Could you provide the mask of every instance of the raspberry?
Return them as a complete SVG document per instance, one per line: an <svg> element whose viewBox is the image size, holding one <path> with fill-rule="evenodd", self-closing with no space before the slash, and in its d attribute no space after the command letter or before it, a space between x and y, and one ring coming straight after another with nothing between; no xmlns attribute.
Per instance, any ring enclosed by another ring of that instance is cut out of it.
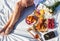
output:
<svg viewBox="0 0 60 41"><path fill-rule="evenodd" d="M55 25L54 23L54 19L52 18L53 19L48 19L48 28L53 29Z"/></svg>

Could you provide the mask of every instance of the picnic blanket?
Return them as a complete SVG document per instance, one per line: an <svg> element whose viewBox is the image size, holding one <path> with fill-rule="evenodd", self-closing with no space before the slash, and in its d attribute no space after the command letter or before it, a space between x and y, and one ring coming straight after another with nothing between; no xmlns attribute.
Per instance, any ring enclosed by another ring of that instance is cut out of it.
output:
<svg viewBox="0 0 60 41"><path fill-rule="evenodd" d="M33 12L36 7L39 3L42 3L46 0L34 0L34 4L36 4L26 9L22 12L22 16L21 16L16 24L15 23L14 29L11 34L10 34L7 36L1 36L0 34L0 41L38 41L35 39L33 39L29 32L27 30L28 26L25 21L26 16L27 16ZM0 0L0 29L2 29L2 28L7 22L9 18L9 17L12 13L12 12L14 9L15 4L20 0ZM57 37L51 40L47 40L50 41L60 41L59 38L60 36ZM57 20L58 18L57 22L59 22L60 20L59 16L60 18L60 12L58 12ZM57 8L58 9L57 12L59 11L60 11L60 10L59 8L60 6L58 7ZM56 28L58 29L58 33L60 28ZM52 3L53 2L54 2L53 0L51 3L50 6ZM49 4L48 2L47 5ZM48 0L50 1L52 0Z"/></svg>

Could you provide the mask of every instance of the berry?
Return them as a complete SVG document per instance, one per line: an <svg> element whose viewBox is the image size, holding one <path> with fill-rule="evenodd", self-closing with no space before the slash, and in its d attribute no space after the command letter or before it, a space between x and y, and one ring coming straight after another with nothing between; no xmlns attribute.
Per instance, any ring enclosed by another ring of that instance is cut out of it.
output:
<svg viewBox="0 0 60 41"><path fill-rule="evenodd" d="M53 19L48 19L48 28L53 29L55 24L54 23L54 19L52 18Z"/></svg>

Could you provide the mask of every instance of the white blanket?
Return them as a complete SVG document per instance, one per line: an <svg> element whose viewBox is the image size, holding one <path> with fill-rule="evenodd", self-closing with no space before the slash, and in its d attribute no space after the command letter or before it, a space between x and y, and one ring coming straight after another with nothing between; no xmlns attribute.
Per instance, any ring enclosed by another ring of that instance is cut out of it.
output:
<svg viewBox="0 0 60 41"><path fill-rule="evenodd" d="M38 41L34 39L33 39L31 35L26 31L29 26L26 24L25 19L27 15L31 14L39 2L42 2L44 0L36 0L38 1L34 0L35 5L33 5L33 6L28 8L24 10L22 14L24 14L20 17L22 18L19 18L19 20L16 24L14 28L16 29L12 32L12 33L7 36L2 37L4 36L0 36L0 41ZM2 29L2 28L6 23L8 21L9 17L11 14L11 13L14 9L15 4L20 0L16 1L18 0L0 0L0 29ZM51 41L57 41L58 39L58 37L52 40L48 40ZM59 16L58 15L58 17L59 17Z"/></svg>

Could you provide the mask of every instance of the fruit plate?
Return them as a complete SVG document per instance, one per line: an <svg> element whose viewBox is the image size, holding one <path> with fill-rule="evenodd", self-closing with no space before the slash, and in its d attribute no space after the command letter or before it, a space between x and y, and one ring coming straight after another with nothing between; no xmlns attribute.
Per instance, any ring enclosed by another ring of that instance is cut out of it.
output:
<svg viewBox="0 0 60 41"><path fill-rule="evenodd" d="M23 13L22 17L19 20L16 24L14 28L16 29L14 31L12 31L12 33L7 36L2 36L0 35L0 41L38 41L36 39L33 39L32 35L27 31L28 28L31 27L31 25L29 25L25 22L26 16L30 15L34 10L35 9L35 6L33 6L26 9L25 10ZM2 10L0 10L1 14L0 14L0 23L2 23L0 24L0 29L3 29L1 27L3 27L8 20L9 18L9 16L11 12L12 5L11 4L9 4L10 1L8 1L9 6L8 7L6 6L4 7L4 6L2 6L2 7L0 6L0 7L3 8ZM59 13L60 9L59 8L60 8L60 6L59 7L57 7L56 15L54 15L54 17L56 21L58 24L57 25L57 27L53 31L55 31L56 30L58 33L60 33L59 30L60 30L60 28L59 27L60 25L59 25L59 21L60 21L59 15L60 16L60 12ZM54 3L54 0L51 1L51 0L46 0L46 2L43 3L43 4L52 5ZM59 39L60 39L59 37L60 35L52 39L46 41L60 41ZM5 0L2 3L5 1L5 4L4 5L7 4L7 1ZM5 12L4 13L2 11L4 9L4 11L8 11L8 12ZM35 4L38 4L38 2L35 1ZM44 37L42 36L43 40L45 41ZM45 33L41 33L43 36ZM52 31L51 29L48 32ZM51 2L49 3L49 2ZM39 1L39 0L38 0ZM60 0L59 0L60 1ZM13 3L12 3L13 4ZM51 4L50 4L51 3ZM2 4L3 5L3 4ZM10 6L10 7L9 6ZM10 8L11 7L11 8ZM46 32L47 33L47 32Z"/></svg>

